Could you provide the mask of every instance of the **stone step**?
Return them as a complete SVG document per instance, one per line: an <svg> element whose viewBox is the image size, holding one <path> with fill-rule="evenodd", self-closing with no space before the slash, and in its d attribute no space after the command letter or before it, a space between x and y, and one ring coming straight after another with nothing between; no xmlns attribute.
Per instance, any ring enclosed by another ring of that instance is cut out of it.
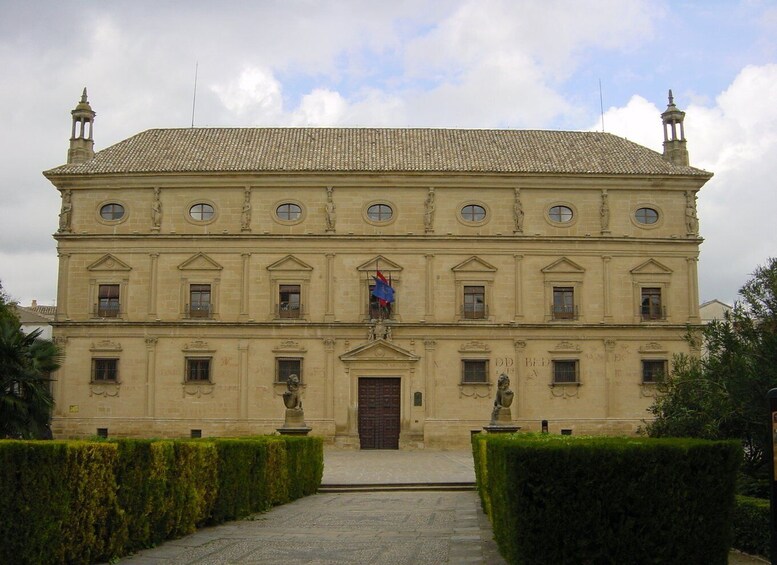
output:
<svg viewBox="0 0 777 565"><path fill-rule="evenodd" d="M475 482L451 482L449 483L411 483L367 484L323 484L318 488L318 493L370 492L391 491L471 491L476 489Z"/></svg>

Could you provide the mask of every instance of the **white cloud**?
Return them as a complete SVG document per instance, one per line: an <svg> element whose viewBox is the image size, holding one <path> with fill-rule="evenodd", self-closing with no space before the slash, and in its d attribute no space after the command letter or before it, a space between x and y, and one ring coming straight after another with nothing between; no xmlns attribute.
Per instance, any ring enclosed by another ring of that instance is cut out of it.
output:
<svg viewBox="0 0 777 565"><path fill-rule="evenodd" d="M634 142L657 151L662 151L663 136L660 115L663 110L658 109L655 104L638 95L634 95L625 106L620 108L612 107L607 110L603 117L604 131L626 138ZM602 131L601 121L591 128L591 130Z"/></svg>
<svg viewBox="0 0 777 565"><path fill-rule="evenodd" d="M210 86L211 90L217 94L222 104L230 111L243 118L248 118L255 123L267 123L278 119L282 112L282 101L281 86L270 71L258 68L246 68L241 73L239 77L226 84L217 84Z"/></svg>
<svg viewBox="0 0 777 565"><path fill-rule="evenodd" d="M295 126L330 126L335 125L341 122L347 110L347 104L343 97L337 92L326 89L315 89L310 94L304 95L298 108L293 114L291 120L291 124Z"/></svg>

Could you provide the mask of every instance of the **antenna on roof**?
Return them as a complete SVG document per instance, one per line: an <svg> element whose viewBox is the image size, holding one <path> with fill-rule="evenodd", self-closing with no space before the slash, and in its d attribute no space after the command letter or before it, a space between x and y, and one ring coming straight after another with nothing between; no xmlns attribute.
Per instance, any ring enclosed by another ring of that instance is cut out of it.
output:
<svg viewBox="0 0 777 565"><path fill-rule="evenodd" d="M198 60L196 63L195 69L194 88L193 97L192 114L192 118L191 127L194 128L195 117L196 95L197 84L198 66Z"/></svg>
<svg viewBox="0 0 777 565"><path fill-rule="evenodd" d="M599 83L600 105L601 121L602 127L602 131L604 134L605 129L604 128L604 120L603 101L602 88L601 79L599 79Z"/></svg>

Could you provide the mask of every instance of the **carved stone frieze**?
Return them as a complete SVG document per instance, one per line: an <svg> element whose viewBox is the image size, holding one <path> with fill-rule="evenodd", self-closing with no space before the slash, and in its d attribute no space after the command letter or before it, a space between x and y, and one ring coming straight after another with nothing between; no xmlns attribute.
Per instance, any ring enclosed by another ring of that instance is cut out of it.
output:
<svg viewBox="0 0 777 565"><path fill-rule="evenodd" d="M120 382L100 383L93 382L89 384L90 396L117 397L119 396L120 388Z"/></svg>
<svg viewBox="0 0 777 565"><path fill-rule="evenodd" d="M109 339L93 342L90 351L95 352L99 351L102 352L119 352L123 350L120 344L112 341Z"/></svg>
<svg viewBox="0 0 777 565"><path fill-rule="evenodd" d="M183 397L191 396L193 397L200 398L204 396L209 396L213 394L215 387L214 383L183 383Z"/></svg>
<svg viewBox="0 0 777 565"><path fill-rule="evenodd" d="M459 352L463 353L466 352L490 352L490 346L486 342L473 340L464 344L459 348Z"/></svg>

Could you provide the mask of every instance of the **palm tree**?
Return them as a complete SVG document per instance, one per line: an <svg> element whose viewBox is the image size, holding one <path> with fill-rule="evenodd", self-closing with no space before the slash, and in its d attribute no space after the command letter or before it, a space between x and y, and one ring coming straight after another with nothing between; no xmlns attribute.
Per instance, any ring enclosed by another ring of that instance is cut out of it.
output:
<svg viewBox="0 0 777 565"><path fill-rule="evenodd" d="M56 345L51 341L39 338L41 330L36 330L27 335L23 333L18 322L12 319L0 319L0 438L44 438L50 435L49 425L53 399L50 389L50 373L59 367L61 354Z"/></svg>

